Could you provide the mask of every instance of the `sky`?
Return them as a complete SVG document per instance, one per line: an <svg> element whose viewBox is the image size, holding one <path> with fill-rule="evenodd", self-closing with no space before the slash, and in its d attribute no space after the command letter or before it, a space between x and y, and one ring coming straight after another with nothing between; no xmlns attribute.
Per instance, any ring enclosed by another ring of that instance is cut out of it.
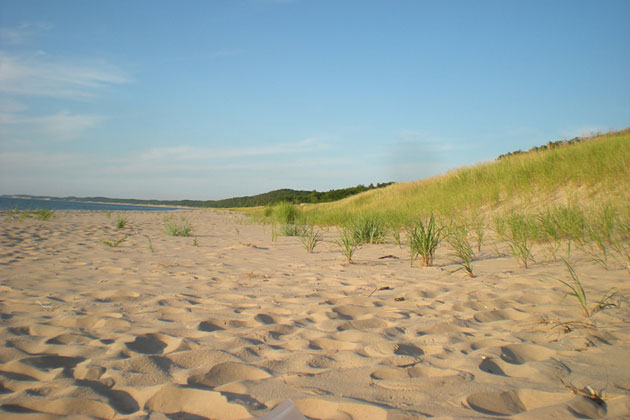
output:
<svg viewBox="0 0 630 420"><path fill-rule="evenodd" d="M418 180L459 167L493 160L500 154L554 141L630 127L630 1L443 0L305 0L67 1L0 0L0 194L206 200L256 194L282 188L323 191L370 183Z"/></svg>

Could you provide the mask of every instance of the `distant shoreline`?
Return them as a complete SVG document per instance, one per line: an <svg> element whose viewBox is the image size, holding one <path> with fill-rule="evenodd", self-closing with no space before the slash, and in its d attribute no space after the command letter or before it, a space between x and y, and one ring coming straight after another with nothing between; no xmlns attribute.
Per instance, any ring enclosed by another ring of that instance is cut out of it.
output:
<svg viewBox="0 0 630 420"><path fill-rule="evenodd" d="M56 198L50 197L33 197L13 195L4 195L0 197L6 203L1 203L0 209L5 210L10 210L16 208L23 210L31 210L36 208L48 208L53 207L52 210L73 210L96 211L156 211L163 210L167 211L182 210L191 210L195 208L176 205L152 204L145 204L121 202L86 201ZM22 208L14 201L21 201L25 203L33 203L36 207L30 208ZM53 205L49 206L44 206L40 203L55 203L67 204L69 206L57 206ZM102 208L88 208L93 206L102 206ZM14 203L7 203L6 200L10 200ZM40 204L40 207L36 205Z"/></svg>

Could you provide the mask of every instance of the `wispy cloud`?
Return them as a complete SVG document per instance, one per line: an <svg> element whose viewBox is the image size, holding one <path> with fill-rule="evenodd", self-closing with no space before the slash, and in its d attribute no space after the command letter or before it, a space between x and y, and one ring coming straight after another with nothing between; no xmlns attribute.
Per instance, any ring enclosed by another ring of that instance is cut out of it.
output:
<svg viewBox="0 0 630 420"><path fill-rule="evenodd" d="M55 114L35 117L31 116L26 116L15 113L0 113L0 124L3 128L4 132L18 131L24 135L35 134L39 137L44 136L50 140L73 140L79 137L88 129L106 119L106 117L97 115L86 115L74 114L64 111Z"/></svg>
<svg viewBox="0 0 630 420"><path fill-rule="evenodd" d="M6 45L14 45L23 44L41 33L52 29L52 25L44 23L33 23L29 22L27 23L23 23L17 26L11 27L0 27L0 41Z"/></svg>
<svg viewBox="0 0 630 420"><path fill-rule="evenodd" d="M458 146L444 139L432 136L427 133L420 131L415 131L405 130L400 133L400 139L396 144L397 147L406 149L429 152L446 152L463 149L463 146Z"/></svg>
<svg viewBox="0 0 630 420"><path fill-rule="evenodd" d="M72 60L55 58L41 52L24 55L16 55L0 51L0 93L11 95L20 95L54 97L68 99L83 99L94 96L103 89L111 85L127 83L131 80L120 70L106 62L98 60Z"/></svg>
<svg viewBox="0 0 630 420"><path fill-rule="evenodd" d="M214 159L234 159L248 157L307 153L325 150L329 148L328 144L316 138L310 138L291 143L280 143L262 147L224 148L213 147L207 148L203 148L187 146L182 146L163 148L154 148L140 156L140 160L145 161L153 161L168 160L169 162L178 161L192 161Z"/></svg>

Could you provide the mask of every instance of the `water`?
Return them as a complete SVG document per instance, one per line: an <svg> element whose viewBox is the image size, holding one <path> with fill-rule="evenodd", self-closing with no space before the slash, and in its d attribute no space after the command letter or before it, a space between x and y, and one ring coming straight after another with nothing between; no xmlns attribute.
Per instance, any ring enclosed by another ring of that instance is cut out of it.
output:
<svg viewBox="0 0 630 420"><path fill-rule="evenodd" d="M177 210L177 208L166 207L144 206L117 204L105 204L66 201L31 199L19 199L4 197L0 197L0 210L11 210L15 209L26 210L42 209L59 210L90 210L113 211L131 210L132 211L166 211Z"/></svg>

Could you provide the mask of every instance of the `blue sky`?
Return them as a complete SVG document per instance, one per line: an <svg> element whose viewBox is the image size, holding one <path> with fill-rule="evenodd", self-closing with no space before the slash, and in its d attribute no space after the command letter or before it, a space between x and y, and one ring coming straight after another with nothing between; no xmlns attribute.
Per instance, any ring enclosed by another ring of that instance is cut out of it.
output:
<svg viewBox="0 0 630 420"><path fill-rule="evenodd" d="M171 199L213 199L256 194L279 188L330 190L360 184L421 179L464 165L491 160L500 154L560 139L630 127L630 1L384 1L356 0L55 1L3 0L0 4L0 194L68 195Z"/></svg>

